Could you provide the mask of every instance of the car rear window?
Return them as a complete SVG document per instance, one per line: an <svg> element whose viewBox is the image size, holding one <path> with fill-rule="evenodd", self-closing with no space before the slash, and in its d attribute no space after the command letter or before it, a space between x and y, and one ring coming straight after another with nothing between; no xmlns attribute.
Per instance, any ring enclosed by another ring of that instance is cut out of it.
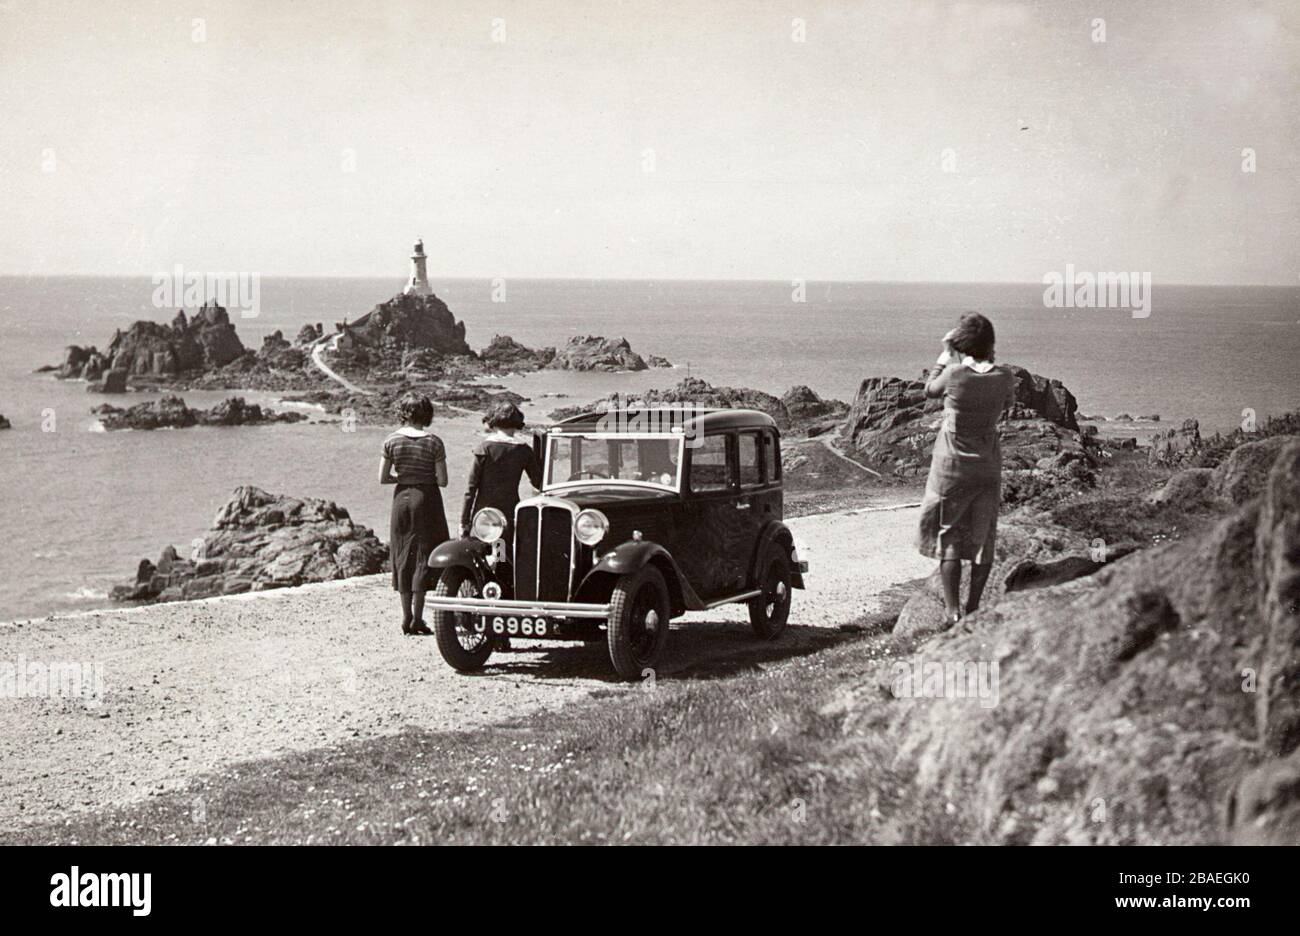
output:
<svg viewBox="0 0 1300 936"><path fill-rule="evenodd" d="M775 481L780 478L780 467L778 461L778 446L776 437L772 432L764 433L763 438L767 471L765 476L769 482Z"/></svg>
<svg viewBox="0 0 1300 936"><path fill-rule="evenodd" d="M730 487L730 475L727 456L726 435L704 436L691 452L690 489L694 492L703 492L725 490Z"/></svg>

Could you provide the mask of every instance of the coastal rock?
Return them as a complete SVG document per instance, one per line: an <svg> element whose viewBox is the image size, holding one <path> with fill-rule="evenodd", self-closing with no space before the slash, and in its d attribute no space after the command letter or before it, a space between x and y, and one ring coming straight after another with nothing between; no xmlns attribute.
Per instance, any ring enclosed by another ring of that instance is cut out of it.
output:
<svg viewBox="0 0 1300 936"><path fill-rule="evenodd" d="M555 357L555 350L549 347L538 351L528 348L509 336L495 335L490 343L479 355L484 364L495 370L504 371L523 371L541 368L551 363Z"/></svg>
<svg viewBox="0 0 1300 936"><path fill-rule="evenodd" d="M1060 380L1043 377L1032 373L1020 366L1010 364L1009 368L1015 376L1015 403L1008 416L1012 419L1041 418L1069 430L1078 430L1076 399Z"/></svg>
<svg viewBox="0 0 1300 936"><path fill-rule="evenodd" d="M1286 446L1300 437L1289 435L1279 435L1256 441L1247 442L1236 447L1213 471L1211 486L1216 494L1239 505L1256 496L1260 493L1275 461Z"/></svg>
<svg viewBox="0 0 1300 936"><path fill-rule="evenodd" d="M863 380L841 430L850 452L865 463L889 470L897 474L913 474L927 469L942 408L942 400L926 398L922 381L891 377L874 377Z"/></svg>
<svg viewBox="0 0 1300 936"><path fill-rule="evenodd" d="M1176 467L1190 462L1201 449L1202 443L1198 421L1193 418L1184 421L1181 427L1156 433L1153 437L1148 455L1148 463L1155 465Z"/></svg>
<svg viewBox="0 0 1300 936"><path fill-rule="evenodd" d="M0 414L0 430L8 429L11 428L11 422L2 414Z"/></svg>
<svg viewBox="0 0 1300 936"><path fill-rule="evenodd" d="M609 339L598 336L575 336L555 352L553 359L545 365L548 369L617 372L646 370L648 366L645 360L633 351L625 338Z"/></svg>
<svg viewBox="0 0 1300 936"><path fill-rule="evenodd" d="M100 394L118 394L127 392L127 372L123 370L109 370L102 373L102 381L87 386L87 391Z"/></svg>
<svg viewBox="0 0 1300 936"><path fill-rule="evenodd" d="M650 354L645 356L645 360L649 368L673 368L674 366L667 358L657 355Z"/></svg>
<svg viewBox="0 0 1300 936"><path fill-rule="evenodd" d="M147 321L136 321L126 333L118 332L110 343L107 355L113 369L137 375L170 376L187 371L222 367L243 355L245 351L225 308L212 303L203 305L190 319L181 310L170 327Z"/></svg>
<svg viewBox="0 0 1300 936"><path fill-rule="evenodd" d="M381 572L389 551L368 528L353 524L347 512L330 501L274 495L250 485L237 488L231 500L220 510L209 532L189 559L180 558L173 547L165 548L156 566L145 560L140 563L133 583L112 590L113 600L147 601L188 599L280 587Z"/></svg>
<svg viewBox="0 0 1300 936"><path fill-rule="evenodd" d="M1300 750L1282 760L1268 762L1247 774L1230 797L1227 808L1227 820L1230 830L1230 843L1234 845L1278 845L1293 846L1300 843Z"/></svg>
<svg viewBox="0 0 1300 936"><path fill-rule="evenodd" d="M1300 748L1300 439L1292 437L1284 444L1273 463L1265 482L1255 543L1255 574L1259 583L1258 613L1263 625L1258 712L1262 739L1269 752L1282 757ZM1300 789L1294 795L1300 800Z"/></svg>
<svg viewBox="0 0 1300 936"><path fill-rule="evenodd" d="M294 342L295 346L305 346L313 344L323 336L323 329L321 324L314 324L309 323L302 326L297 335Z"/></svg>
<svg viewBox="0 0 1300 936"><path fill-rule="evenodd" d="M661 390L650 389L630 400L616 393L610 397L587 404L560 408L547 414L551 419L560 420L570 416L616 406L639 404L650 407L689 404L704 408L742 408L758 410L769 415L783 431L792 427L791 417L779 397L748 388L716 387L701 378L685 378L672 388Z"/></svg>
<svg viewBox="0 0 1300 936"><path fill-rule="evenodd" d="M1183 507L1201 502L1214 495L1211 486L1214 470L1206 468L1189 468L1178 472L1170 477L1159 491L1150 497L1153 503L1178 505Z"/></svg>
<svg viewBox="0 0 1300 936"><path fill-rule="evenodd" d="M304 414L296 412L276 412L262 409L259 404L249 404L241 397L226 399L210 410L190 409L179 396L167 395L158 400L144 403L124 409L105 404L90 410L107 430L153 430L165 428L185 428L197 425L228 426L299 422L307 418Z"/></svg>
<svg viewBox="0 0 1300 936"><path fill-rule="evenodd" d="M914 476L927 472L942 411L942 400L926 398L923 381L893 377L864 379L840 430L850 452L866 464L899 476ZM1089 467L1096 462L1092 438L1078 431L1076 398L1058 381L1036 375L1012 364L1017 398L1001 428L1004 463L1010 469L1039 470L1052 469L1055 473L1038 478L1045 483L1087 481ZM1053 459L1050 465L1042 464L1043 459Z"/></svg>
<svg viewBox="0 0 1300 936"><path fill-rule="evenodd" d="M292 347L289 341L284 338L281 330L277 330L264 338L262 346L257 353L263 357L270 357L279 353Z"/></svg>
<svg viewBox="0 0 1300 936"><path fill-rule="evenodd" d="M791 419L797 421L813 421L831 417L844 415L847 411L847 405L841 401L823 399L806 385L796 385L786 392L780 399Z"/></svg>
<svg viewBox="0 0 1300 936"><path fill-rule="evenodd" d="M1195 535L1128 555L1082 578L1046 588L992 594L985 607L950 631L924 640L903 666L936 661L977 661L998 665L995 696L983 702L964 693L880 694L882 673L874 674L834 706L846 747L877 743L890 754L893 774L909 777L908 802L960 802L965 837L982 842L1009 844L1186 844L1229 840L1296 844L1300 823L1300 692L1300 442L1291 441L1278 454L1262 494ZM1244 684L1258 673L1258 691L1243 691Z"/></svg>
<svg viewBox="0 0 1300 936"><path fill-rule="evenodd" d="M383 355L398 354L409 348L427 349L440 355L471 356L472 352L465 340L465 324L456 319L444 302L435 295L420 296L413 293L398 295L375 306L372 310L351 323L339 323L343 337L339 343L339 352L346 353L358 346Z"/></svg>

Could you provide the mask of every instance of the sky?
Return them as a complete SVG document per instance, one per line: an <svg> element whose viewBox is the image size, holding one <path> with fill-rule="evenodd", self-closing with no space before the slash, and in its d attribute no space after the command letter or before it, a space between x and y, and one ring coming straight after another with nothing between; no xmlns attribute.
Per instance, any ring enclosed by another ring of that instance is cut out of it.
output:
<svg viewBox="0 0 1300 936"><path fill-rule="evenodd" d="M404 276L413 239L424 238L431 277L516 277L982 281L1039 282L1049 270L1150 271L1155 282L1300 285L1300 5L1294 2L1045 0L1025 3L607 0L290 2L0 0L0 274L150 274L174 269L316 276Z"/></svg>

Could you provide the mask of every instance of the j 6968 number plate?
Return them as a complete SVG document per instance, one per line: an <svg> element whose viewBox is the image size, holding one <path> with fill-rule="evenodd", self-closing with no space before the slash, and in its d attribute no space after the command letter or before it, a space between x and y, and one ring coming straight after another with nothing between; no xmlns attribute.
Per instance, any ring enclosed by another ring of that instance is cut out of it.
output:
<svg viewBox="0 0 1300 936"><path fill-rule="evenodd" d="M558 630L557 625L540 616L521 616L479 615L475 622L475 630L480 633L489 633L507 636L532 637L538 638L556 634Z"/></svg>

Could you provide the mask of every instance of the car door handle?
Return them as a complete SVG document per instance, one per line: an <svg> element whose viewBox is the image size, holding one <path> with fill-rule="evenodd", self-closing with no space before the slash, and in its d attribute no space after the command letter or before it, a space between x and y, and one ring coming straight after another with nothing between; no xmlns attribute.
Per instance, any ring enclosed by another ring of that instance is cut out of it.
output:
<svg viewBox="0 0 1300 936"><path fill-rule="evenodd" d="M737 510L747 510L751 508L751 504L747 503L739 503L739 502L735 504Z"/></svg>

